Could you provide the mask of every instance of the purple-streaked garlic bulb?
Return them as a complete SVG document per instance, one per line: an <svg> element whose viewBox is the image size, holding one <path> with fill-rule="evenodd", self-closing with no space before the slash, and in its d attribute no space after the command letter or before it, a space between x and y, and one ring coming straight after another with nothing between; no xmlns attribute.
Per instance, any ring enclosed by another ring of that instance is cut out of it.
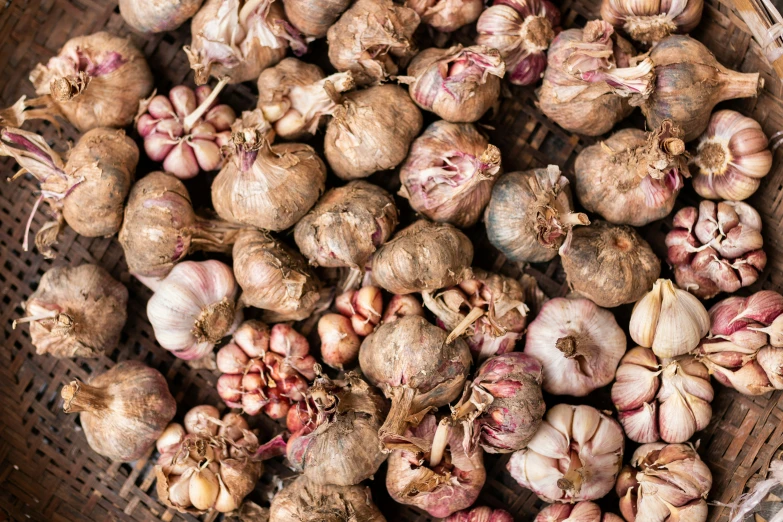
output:
<svg viewBox="0 0 783 522"><path fill-rule="evenodd" d="M420 17L422 23L428 25L434 29L445 33L452 32L461 27L472 23L476 21L484 8L484 0L407 0L406 6L414 10Z"/></svg>
<svg viewBox="0 0 783 522"><path fill-rule="evenodd" d="M621 28L634 40L645 43L654 43L673 33L688 33L696 28L701 18L703 7L703 0L681 0L655 1L647 3L635 2L631 0L603 0L601 7L601 18L617 28Z"/></svg>

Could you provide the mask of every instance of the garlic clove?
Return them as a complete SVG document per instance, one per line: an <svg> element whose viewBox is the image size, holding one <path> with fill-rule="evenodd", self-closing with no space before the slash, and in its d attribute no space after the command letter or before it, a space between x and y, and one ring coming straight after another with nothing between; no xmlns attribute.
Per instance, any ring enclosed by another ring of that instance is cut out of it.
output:
<svg viewBox="0 0 783 522"><path fill-rule="evenodd" d="M201 510L206 510L212 508L219 494L219 485L217 476L213 472L206 468L202 468L195 471L191 477L188 490L191 502L196 509Z"/></svg>
<svg viewBox="0 0 783 522"><path fill-rule="evenodd" d="M151 160L158 162L163 161L174 147L175 144L168 135L155 132L147 136L144 141L144 148L147 155Z"/></svg>
<svg viewBox="0 0 783 522"><path fill-rule="evenodd" d="M616 373L616 381L611 390L612 401L619 410L631 410L639 408L644 404L653 400L658 391L660 370L653 371L638 365L630 363L629 360L623 359Z"/></svg>
<svg viewBox="0 0 783 522"><path fill-rule="evenodd" d="M191 146L197 162L201 169L205 171L209 171L218 169L222 163L222 159L220 149L215 143L214 141L203 139L194 139L188 144Z"/></svg>
<svg viewBox="0 0 783 522"><path fill-rule="evenodd" d="M180 475L169 476L168 483L168 492L169 502L177 507L186 508L192 506L189 492L190 480L195 470L192 468Z"/></svg>
<svg viewBox="0 0 783 522"><path fill-rule="evenodd" d="M686 442L697 431L697 423L694 415L684 397L679 393L674 393L666 400L661 402L659 419L660 433L661 439L667 442L674 443Z"/></svg>
<svg viewBox="0 0 783 522"><path fill-rule="evenodd" d="M157 119L171 118L175 114L174 109L169 100L169 98L163 95L157 95L149 102L148 111L150 115Z"/></svg>
<svg viewBox="0 0 783 522"><path fill-rule="evenodd" d="M217 476L219 484L219 492L214 504L214 509L219 512L226 513L233 511L238 508L237 503L227 488L219 474Z"/></svg>
<svg viewBox="0 0 783 522"><path fill-rule="evenodd" d="M783 349L774 347L765 347L758 352L757 359L758 363L765 372L771 383L776 389L783 389Z"/></svg>
<svg viewBox="0 0 783 522"><path fill-rule="evenodd" d="M637 409L621 411L618 414L618 418L626 434L630 440L641 443L657 442L660 438L658 427L657 403L646 403Z"/></svg>
<svg viewBox="0 0 783 522"><path fill-rule="evenodd" d="M186 434L184 427L177 423L170 423L156 441L156 447L158 451L162 453L168 449L180 443Z"/></svg>
<svg viewBox="0 0 783 522"><path fill-rule="evenodd" d="M178 118L183 119L196 110L197 104L196 95L193 90L186 86L180 85L171 89L168 96L175 111Z"/></svg>
<svg viewBox="0 0 783 522"><path fill-rule="evenodd" d="M189 179L196 176L199 172L199 166L195 155L191 147L184 141L180 141L169 153L163 161L163 166L165 171L173 174L181 179Z"/></svg>
<svg viewBox="0 0 783 522"><path fill-rule="evenodd" d="M655 334L660 316L662 303L662 298L660 288L660 279L654 285L652 290L642 297L634 306L629 325L629 332L632 339L641 346L648 348L652 346L655 338Z"/></svg>

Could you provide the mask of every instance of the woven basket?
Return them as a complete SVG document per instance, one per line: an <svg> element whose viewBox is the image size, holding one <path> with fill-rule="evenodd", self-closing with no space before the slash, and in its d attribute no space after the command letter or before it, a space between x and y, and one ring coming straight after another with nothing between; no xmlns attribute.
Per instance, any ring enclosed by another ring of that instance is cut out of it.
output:
<svg viewBox="0 0 783 522"><path fill-rule="evenodd" d="M63 384L75 378L85 380L124 359L140 360L164 373L182 413L202 402L224 407L214 389L216 375L206 370L194 370L156 345L144 308L150 292L128 275L121 248L115 239L87 239L67 228L57 245L58 259L49 262L36 252L22 252L23 227L34 203L36 186L29 178L3 185L0 197L0 284L3 288L0 315L3 333L0 355L0 519L47 521L74 520L196 520L163 507L154 493L153 453L132 464L112 463L89 449L76 417L63 414L59 392ZM85 262L100 264L130 288L129 318L118 350L100 358L69 360L35 355L26 326L12 330L11 321L24 313L20 305L33 291L43 273L54 265L78 265ZM102 0L7 0L0 7L0 108L10 105L22 95L35 96L27 77L31 68L55 54L69 38L105 29L117 35L131 35L114 2ZM749 479L765 469L783 442L783 408L780 391L760 397L743 396L717 385L710 426L698 435L700 452L715 476L710 501L727 504L741 494ZM485 122L495 129L493 140L502 150L506 172L556 164L569 175L577 152L594 141L568 133L544 117L536 107L532 89L515 88L507 92L496 117ZM745 25L727 3L709 0L701 24L693 35L706 44L724 65L743 72L760 71L766 86L758 98L727 104L756 118L769 136L783 128L782 87ZM770 261L760 282L753 288L783 289L783 163L778 161L751 202L764 218L765 247ZM190 38L189 25L176 32L149 37L131 36L145 53L154 72L158 89L165 92L171 85L193 82L182 47ZM535 495L521 488L504 470L508 457L486 456L488 478L479 503L509 510L518 522L529 521L542 505ZM534 276L548 297L565 295L568 291L559 262L523 268L507 262L488 245L480 226L473 233L481 266L518 277L524 272ZM372 484L373 495L390 522L432 520L425 513L393 503L385 492L383 470ZM597 18L599 0L560 1L564 26L583 25L586 20ZM268 462L267 471L252 498L263 504L280 480L292 475L279 460ZM43 134L56 150L64 151L79 135L67 124L61 137L47 124L34 122L28 127ZM251 84L229 87L222 98L238 110L253 107L255 96ZM645 227L642 232L662 256L663 239L669 225L664 222ZM264 417L252 419L268 436L282 428ZM12 175L16 167L12 159L0 158L0 179ZM209 191L202 188L191 190L196 206L209 204ZM709 521L727 520L728 508L711 507ZM606 409L611 406L604 389L589 401ZM33 221L33 232L46 221L45 211L40 209ZM138 171L141 176L155 167L143 161ZM617 500L610 495L603 504L614 511ZM687 203L694 195L684 192L679 205Z"/></svg>

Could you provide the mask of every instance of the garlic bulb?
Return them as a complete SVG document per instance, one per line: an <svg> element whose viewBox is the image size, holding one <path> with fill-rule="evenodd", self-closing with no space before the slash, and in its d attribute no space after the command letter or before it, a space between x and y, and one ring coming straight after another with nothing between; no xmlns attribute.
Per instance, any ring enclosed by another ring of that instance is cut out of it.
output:
<svg viewBox="0 0 783 522"><path fill-rule="evenodd" d="M648 4L638 4L628 0L603 0L601 6L601 18L617 28L621 28L634 40L645 43L654 43L673 33L688 33L696 28L701 18L703 7L703 0L681 0L669 2L654 1Z"/></svg>
<svg viewBox="0 0 783 522"><path fill-rule="evenodd" d="M673 358L658 358L649 348L637 347L630 350L623 358L617 371L617 379L612 388L612 401L617 409L619 419L627 436L635 442L648 443L660 440L671 443L687 442L697 432L707 427L712 415L711 402L714 396L707 367L690 355Z"/></svg>
<svg viewBox="0 0 783 522"><path fill-rule="evenodd" d="M614 378L617 366L626 349L626 335L618 325L612 313L597 306L589 299L577 299L555 298L546 302L535 319L528 327L524 352L540 361L543 368L543 389L549 393L560 395L585 396L594 390L610 383Z"/></svg>
<svg viewBox="0 0 783 522"><path fill-rule="evenodd" d="M499 0L482 12L476 26L477 33L476 44L498 49L505 62L507 77L513 85L530 85L536 83L541 77L546 67L546 51L559 28L560 14L556 6L547 0Z"/></svg>
<svg viewBox="0 0 783 522"><path fill-rule="evenodd" d="M677 285L703 299L708 299L722 292L733 293L741 288L755 283L766 265L767 259L763 250L762 221L757 211L744 202L724 201L720 202L702 201L698 207L684 207L674 217L672 230L667 234L665 242L668 249L667 261L673 266Z"/></svg>
<svg viewBox="0 0 783 522"><path fill-rule="evenodd" d="M376 249L388 240L397 225L397 217L398 211L392 196L380 187L361 180L353 181L342 187L335 188L324 194L312 210L298 222L294 230L294 238L300 250L313 266L340 267L346 266L358 270L363 269Z"/></svg>
<svg viewBox="0 0 783 522"><path fill-rule="evenodd" d="M316 133L325 116L333 114L336 107L335 94L351 90L354 86L353 78L350 72L337 73L326 77L321 68L316 65L303 62L295 58L285 58L276 66L265 69L258 78L258 96L257 108L261 109L266 119L273 124L273 128L279 137L291 140L304 139Z"/></svg>
<svg viewBox="0 0 783 522"><path fill-rule="evenodd" d="M408 68L408 76L397 78L402 82L410 85L409 90L411 98L423 109L433 112L441 118L451 122L476 122L499 100L501 80L505 73L505 65L498 51L488 47L478 45L464 48L458 45L447 49L429 48L419 53L412 61Z"/></svg>
<svg viewBox="0 0 783 522"><path fill-rule="evenodd" d="M328 29L336 22L339 17L351 4L353 0L282 0L285 11L286 17L295 28L306 36L312 38L321 38L326 36Z"/></svg>
<svg viewBox="0 0 783 522"><path fill-rule="evenodd" d="M128 25L143 33L158 33L176 30L186 21L195 15L201 6L204 0L180 0L175 2L150 0L119 0L120 14Z"/></svg>
<svg viewBox="0 0 783 522"><path fill-rule="evenodd" d="M768 148L768 139L758 122L737 112L729 110L716 111L711 117L707 129L700 138L693 161L696 167L693 182L694 188L699 195L708 199L722 199L740 201L747 199L758 189L761 179L768 174L772 166L772 153Z"/></svg>
<svg viewBox="0 0 783 522"><path fill-rule="evenodd" d="M651 443L640 446L634 453L631 459L631 465L624 468L618 479L616 490L620 498L620 511L627 522L655 522L665 520L678 520L692 522L706 522L708 513L706 499L712 484L712 476L708 467L701 459L692 445L678 444Z"/></svg>
<svg viewBox="0 0 783 522"><path fill-rule="evenodd" d="M581 227L573 230L571 241L564 244L560 250L560 254L569 285L573 290L602 307L609 308L636 301L651 289L660 274L660 261L646 241L632 227L612 225L603 221L598 221L587 227Z"/></svg>
<svg viewBox="0 0 783 522"><path fill-rule="evenodd" d="M407 294L438 289L455 285L471 276L470 265L473 258L473 246L467 236L451 225L431 223L425 220L419 220L400 231L388 242L380 247L373 257L372 272L373 280L381 287L394 294Z"/></svg>
<svg viewBox="0 0 783 522"><path fill-rule="evenodd" d="M484 8L484 0L408 0L405 5L413 10L421 17L421 22L428 25L437 31L448 33L476 21Z"/></svg>
<svg viewBox="0 0 783 522"><path fill-rule="evenodd" d="M490 198L492 188L500 173L501 158L499 149L493 145L471 124L457 124L444 121L437 121L428 126L422 135L413 142L407 159L400 169L400 194L407 199L414 210L434 221L450 223L461 228L470 227L478 221Z"/></svg>
<svg viewBox="0 0 783 522"><path fill-rule="evenodd" d="M513 517L507 511L500 509L494 509L483 506L458 512L451 515L443 520L443 522L514 522Z"/></svg>
<svg viewBox="0 0 783 522"><path fill-rule="evenodd" d="M550 165L545 169L537 169L521 172L514 172L503 175L495 185L484 215L484 220L489 241L509 259L515 262L546 262L557 256L557 250L569 237L574 226L590 224L586 214L573 212L567 180L556 165Z"/></svg>
<svg viewBox="0 0 783 522"><path fill-rule="evenodd" d="M622 429L616 421L589 406L575 406L560 404L549 409L543 423L526 448L514 453L506 466L512 477L522 486L531 490L545 502L563 502L570 503L601 498L613 488L622 464L624 441Z"/></svg>
<svg viewBox="0 0 783 522"><path fill-rule="evenodd" d="M331 64L339 71L351 71L358 86L377 84L398 73L400 67L407 65L408 60L418 52L413 40L413 35L421 20L413 9L397 5L391 0L357 0L329 29L327 33L328 53Z"/></svg>
<svg viewBox="0 0 783 522"><path fill-rule="evenodd" d="M578 154L574 167L576 180L576 194L581 204L587 209L598 214L611 223L641 226L667 216L674 207L675 200L683 184L683 177L690 177L681 129L666 120L654 132L647 132L637 129L623 129L613 134L606 140L587 147Z"/></svg>
<svg viewBox="0 0 783 522"><path fill-rule="evenodd" d="M55 357L97 357L114 349L118 344L127 316L128 291L124 285L117 281L104 269L96 265L84 264L77 267L53 267L43 274L36 290L24 303L26 317L14 321L13 327L20 323L30 323L30 337L37 354L49 354Z"/></svg>
<svg viewBox="0 0 783 522"><path fill-rule="evenodd" d="M609 513L602 514L601 508L593 502L584 501L574 504L553 504L541 510L533 522L622 522L622 518L617 515Z"/></svg>
<svg viewBox="0 0 783 522"><path fill-rule="evenodd" d="M90 447L98 453L115 461L130 462L143 457L152 447L176 413L176 403L169 390L165 379L161 373L137 361L122 361L103 374L90 379L89 386L76 379L63 387L61 393L64 402L63 409L65 413L80 413L80 424Z"/></svg>
<svg viewBox="0 0 783 522"><path fill-rule="evenodd" d="M710 329L710 317L703 305L696 297L684 290L678 289L669 279L658 279L650 291L635 304L630 320L629 329L631 338L641 346L651 348L658 357L667 358L685 354L691 352Z"/></svg>
<svg viewBox="0 0 783 522"><path fill-rule="evenodd" d="M218 261L210 260L201 262L186 261L179 264L162 280L147 305L147 315L159 344L181 359L192 360L207 356L222 338L233 332L241 319L241 311L235 307L238 290L231 268Z"/></svg>
<svg viewBox="0 0 783 522"><path fill-rule="evenodd" d="M449 340L464 335L476 362L481 362L491 356L513 351L516 343L523 335L527 320L528 308L525 304L525 292L520 282L510 277L488 272L478 268L472 268L473 276L452 287L433 292L426 291L422 292L424 304L438 319L438 324L450 332Z"/></svg>
<svg viewBox="0 0 783 522"><path fill-rule="evenodd" d="M385 518L372 501L370 489L365 486L349 486L319 485L314 483L302 474L273 497L271 505L269 522L320 522L332 520L338 521L377 522L386 522Z"/></svg>

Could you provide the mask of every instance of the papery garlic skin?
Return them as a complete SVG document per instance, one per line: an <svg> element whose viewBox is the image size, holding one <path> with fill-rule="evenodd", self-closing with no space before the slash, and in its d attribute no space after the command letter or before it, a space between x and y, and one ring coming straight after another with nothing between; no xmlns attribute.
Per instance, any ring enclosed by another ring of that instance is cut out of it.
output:
<svg viewBox="0 0 783 522"><path fill-rule="evenodd" d="M304 476L300 476L274 496L271 503L269 522L322 522L330 519L347 521L353 519L359 522L387 522L385 518L373 502L370 490L367 486L349 486L319 485L314 483Z"/></svg>
<svg viewBox="0 0 783 522"><path fill-rule="evenodd" d="M688 33L696 28L701 18L703 7L703 0L680 0L663 2L659 0L645 4L639 4L629 0L603 0L601 7L601 18L617 28L621 28L636 41L647 43L654 43L673 33Z"/></svg>
<svg viewBox="0 0 783 522"><path fill-rule="evenodd" d="M353 0L282 0L286 16L292 25L306 36L313 38L321 38L326 36L328 30L351 4Z"/></svg>
<svg viewBox="0 0 783 522"><path fill-rule="evenodd" d="M761 179L768 174L772 166L772 153L768 148L769 142L758 121L731 110L722 110L714 113L711 117L707 129L700 138L693 160L695 166L693 184L695 190L702 198L741 201L751 196L760 186Z"/></svg>
<svg viewBox="0 0 783 522"><path fill-rule="evenodd" d="M533 491L543 500L549 502L575 502L601 498L612 490L621 467L624 448L623 430L616 421L589 406L575 406L559 404L549 410L541 427L525 449L515 452L506 467L520 485Z"/></svg>
<svg viewBox="0 0 783 522"><path fill-rule="evenodd" d="M610 383L614 378L617 366L626 349L625 333L618 325L612 313L597 306L589 299L576 299L556 298L545 303L535 320L528 327L524 352L541 362L543 369L543 389L549 393L560 395L585 396L594 390Z"/></svg>
<svg viewBox="0 0 783 522"><path fill-rule="evenodd" d="M766 265L767 257L763 250L762 223L759 213L746 203L729 201L716 202L703 200L698 207L686 207L677 212L673 220L673 229L666 235L667 256L669 264L673 266L677 285L702 299L708 299L722 292L733 293L741 288L755 283Z"/></svg>
<svg viewBox="0 0 783 522"><path fill-rule="evenodd" d="M540 511L533 522L622 522L622 518L612 513L606 513L602 514L601 508L593 502L584 501L573 504L553 504Z"/></svg>
<svg viewBox="0 0 783 522"><path fill-rule="evenodd" d="M206 356L223 337L233 332L241 319L241 310L236 308L236 298L239 290L230 267L218 261L209 260L201 262L186 261L177 265L162 281L147 305L147 315L155 334L156 339L162 347L181 359L192 360Z"/></svg>
<svg viewBox="0 0 783 522"><path fill-rule="evenodd" d="M164 2L153 0L120 0L119 4L120 14L128 25L143 33L156 33L176 30L180 26L197 12L204 0L181 0L174 2Z"/></svg>
<svg viewBox="0 0 783 522"><path fill-rule="evenodd" d="M472 23L476 21L484 8L484 0L407 0L406 6L414 10L420 16L421 22L428 25L434 29L446 33L455 31L461 27Z"/></svg>
<svg viewBox="0 0 783 522"><path fill-rule="evenodd" d="M443 520L443 522L514 522L513 517L507 511L500 509L494 509L483 506L458 512L451 515Z"/></svg>
<svg viewBox="0 0 783 522"><path fill-rule="evenodd" d="M482 12L475 27L478 33L475 43L499 50L506 66L506 76L513 85L530 85L536 83L541 77L546 67L546 51L559 28L560 14L556 6L547 0L499 0Z"/></svg>

